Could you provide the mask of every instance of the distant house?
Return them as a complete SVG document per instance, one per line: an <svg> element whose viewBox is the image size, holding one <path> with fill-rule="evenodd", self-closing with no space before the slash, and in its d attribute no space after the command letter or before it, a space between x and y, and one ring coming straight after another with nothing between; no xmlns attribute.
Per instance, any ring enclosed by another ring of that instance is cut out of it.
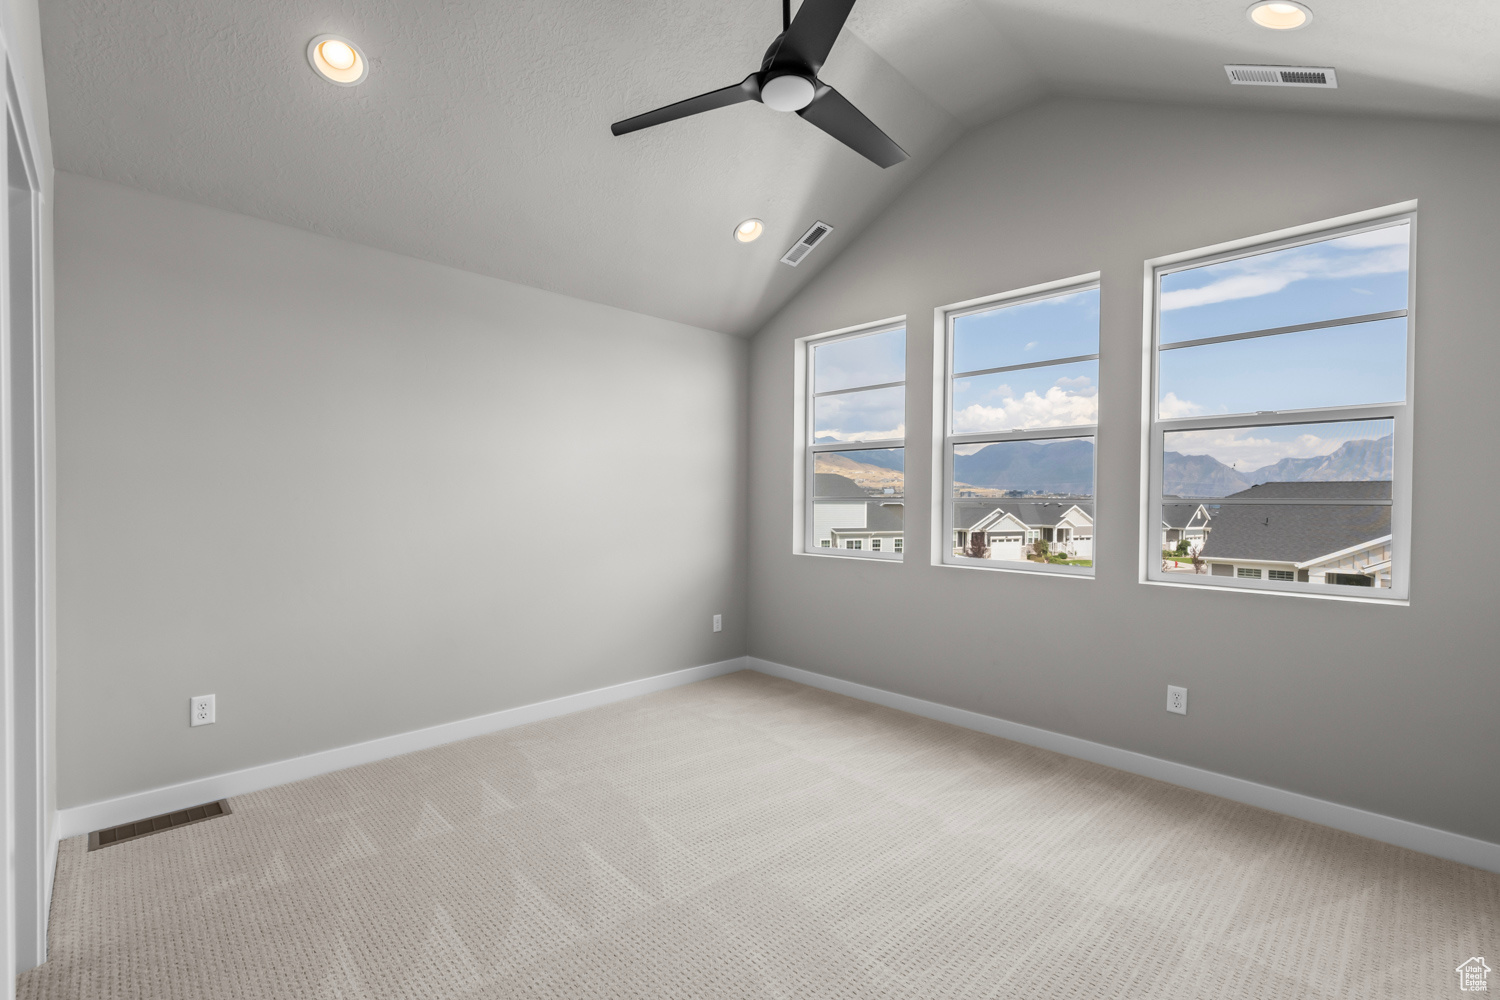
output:
<svg viewBox="0 0 1500 1000"><path fill-rule="evenodd" d="M982 536L982 544L989 549L989 560L1026 561L1028 549L1037 541L1047 541L1050 551L1075 559L1092 560L1093 526L1093 498L1080 496L973 499L964 499L955 505L952 543L954 555L964 555L977 533Z"/></svg>
<svg viewBox="0 0 1500 1000"><path fill-rule="evenodd" d="M1212 530L1202 553L1210 574L1217 576L1384 588L1391 585L1391 507L1373 504L1339 504L1339 500L1388 500L1392 494L1390 481L1371 482L1309 482L1265 483L1231 495L1225 499L1251 499L1274 502L1218 505L1212 521ZM1275 500L1300 501L1281 504Z"/></svg>
<svg viewBox="0 0 1500 1000"><path fill-rule="evenodd" d="M1162 505L1162 549L1167 550L1175 549L1181 541L1186 540L1190 547L1201 545L1207 540L1212 518L1205 504L1192 502L1175 502L1169 496Z"/></svg>
<svg viewBox="0 0 1500 1000"><path fill-rule="evenodd" d="M902 498L893 494L865 489L847 477L831 473L815 473L813 527L814 544L822 548L899 553L903 551L904 539L902 522L904 509Z"/></svg>
<svg viewBox="0 0 1500 1000"><path fill-rule="evenodd" d="M865 524L861 527L842 527L830 529L830 547L842 549L902 553L904 544L903 525L904 505L900 499L866 501Z"/></svg>

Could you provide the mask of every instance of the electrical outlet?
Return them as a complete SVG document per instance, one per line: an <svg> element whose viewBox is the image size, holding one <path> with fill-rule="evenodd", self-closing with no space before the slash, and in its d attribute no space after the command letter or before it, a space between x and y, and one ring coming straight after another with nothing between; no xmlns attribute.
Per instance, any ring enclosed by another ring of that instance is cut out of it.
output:
<svg viewBox="0 0 1500 1000"><path fill-rule="evenodd" d="M712 630L716 633L722 631L722 614L714 614L712 620Z"/></svg>
<svg viewBox="0 0 1500 1000"><path fill-rule="evenodd" d="M1187 689L1183 687L1168 685L1167 690L1167 710L1174 713L1187 715Z"/></svg>
<svg viewBox="0 0 1500 1000"><path fill-rule="evenodd" d="M190 699L190 725L194 727L203 725L214 724L216 720L216 712L215 695L211 694L200 696L195 696Z"/></svg>

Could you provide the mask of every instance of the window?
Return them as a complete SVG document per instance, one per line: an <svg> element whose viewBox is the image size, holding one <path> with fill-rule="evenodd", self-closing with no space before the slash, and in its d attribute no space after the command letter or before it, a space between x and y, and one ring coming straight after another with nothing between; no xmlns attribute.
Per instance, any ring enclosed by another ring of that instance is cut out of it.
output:
<svg viewBox="0 0 1500 1000"><path fill-rule="evenodd" d="M1338 573L1326 574L1328 584L1350 586L1371 587L1375 584L1370 576L1365 575Z"/></svg>
<svg viewBox="0 0 1500 1000"><path fill-rule="evenodd" d="M899 537L893 546L883 546L875 539L867 549L861 539L847 539L841 547L828 541L835 532L856 531L887 535L903 530L906 336L903 323L888 324L806 339L798 344L805 353L806 392L803 398L805 435L803 534L800 551L811 552L830 547L862 558L894 560L902 557Z"/></svg>
<svg viewBox="0 0 1500 1000"><path fill-rule="evenodd" d="M1236 576L1241 579L1261 579L1262 575L1262 571L1258 568L1254 568L1238 567Z"/></svg>
<svg viewBox="0 0 1500 1000"><path fill-rule="evenodd" d="M1152 263L1151 398L1148 522L1161 523L1167 511L1201 504L1206 513L1200 565L1173 568L1146 560L1146 579L1325 595L1335 585L1374 587L1381 598L1406 598L1411 485L1412 211L1386 211L1243 244L1224 253L1180 255ZM1290 564L1292 568L1261 572L1228 568L1240 561Z"/></svg>
<svg viewBox="0 0 1500 1000"><path fill-rule="evenodd" d="M997 569L1016 569L1093 576L1095 500L1095 440L1098 415L1099 286L1097 273L950 307L944 314L943 442L939 451L943 536L954 541L942 551L942 563Z"/></svg>

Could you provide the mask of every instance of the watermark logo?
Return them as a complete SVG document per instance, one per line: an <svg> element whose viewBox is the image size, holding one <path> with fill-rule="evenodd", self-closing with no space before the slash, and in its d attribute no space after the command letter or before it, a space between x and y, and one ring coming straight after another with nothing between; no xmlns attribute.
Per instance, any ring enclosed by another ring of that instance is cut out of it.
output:
<svg viewBox="0 0 1500 1000"><path fill-rule="evenodd" d="M1487 965L1483 957L1473 957L1456 968L1459 979L1459 987L1461 991L1480 992L1488 992L1488 975L1492 970Z"/></svg>

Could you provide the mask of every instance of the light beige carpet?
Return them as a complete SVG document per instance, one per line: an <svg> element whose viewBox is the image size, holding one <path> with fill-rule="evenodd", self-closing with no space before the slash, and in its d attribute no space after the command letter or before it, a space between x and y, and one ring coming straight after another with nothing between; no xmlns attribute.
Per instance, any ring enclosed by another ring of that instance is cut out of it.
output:
<svg viewBox="0 0 1500 1000"><path fill-rule="evenodd" d="M24 1000L510 998L1069 998L1418 998L1458 996L1455 966L1476 954L1500 958L1500 877L1117 771L750 673L742 673L238 798L231 816L86 854L84 837L63 844L53 904L49 963L19 979Z"/></svg>

